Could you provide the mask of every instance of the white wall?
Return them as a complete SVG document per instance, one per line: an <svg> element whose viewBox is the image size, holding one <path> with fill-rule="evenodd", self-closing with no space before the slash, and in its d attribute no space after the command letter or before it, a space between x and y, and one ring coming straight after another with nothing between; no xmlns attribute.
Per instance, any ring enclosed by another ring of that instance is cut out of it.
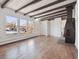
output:
<svg viewBox="0 0 79 59"><path fill-rule="evenodd" d="M48 21L47 28L48 28L47 31L49 36L51 36L51 21Z"/></svg>
<svg viewBox="0 0 79 59"><path fill-rule="evenodd" d="M64 32L65 25L66 23L66 19L63 19L61 22L61 34L63 38Z"/></svg>
<svg viewBox="0 0 79 59"><path fill-rule="evenodd" d="M13 11L9 9L3 8L5 9L1 9L0 7L0 45L3 44L15 41L24 39L38 35L38 34L39 33L35 32L35 28L34 31L30 34L18 34L20 33L16 34L13 34L9 35L11 34L6 34L5 31L5 26L4 28L5 20L5 16L13 16L19 18L24 18L28 20L30 20L30 17L28 16L23 16L22 14L16 13ZM36 23L35 21L34 24ZM33 20L32 18L31 20Z"/></svg>
<svg viewBox="0 0 79 59"><path fill-rule="evenodd" d="M50 28L50 35L52 36L61 37L61 18L57 18L53 20L49 23L51 23L50 26L51 30Z"/></svg>
<svg viewBox="0 0 79 59"><path fill-rule="evenodd" d="M61 22L61 18L57 18L55 19L50 21L44 20L46 21L41 21L41 31L42 35L49 35L57 37L61 37L62 27L62 22L65 22L63 24L66 22L64 21ZM64 30L64 29L63 28L63 30Z"/></svg>
<svg viewBox="0 0 79 59"><path fill-rule="evenodd" d="M48 32L47 27L48 21L46 19L45 21L41 21L41 35L48 35L48 33L47 30Z"/></svg>
<svg viewBox="0 0 79 59"><path fill-rule="evenodd" d="M41 35L41 24L39 19L36 20L35 18L34 24L34 28L35 28L34 32L39 33L37 34Z"/></svg>
<svg viewBox="0 0 79 59"><path fill-rule="evenodd" d="M75 8L73 12L75 13L74 18L75 16L75 23L76 27L75 25L76 30L75 34L76 38L75 43L76 48L78 49L78 5L76 3Z"/></svg>

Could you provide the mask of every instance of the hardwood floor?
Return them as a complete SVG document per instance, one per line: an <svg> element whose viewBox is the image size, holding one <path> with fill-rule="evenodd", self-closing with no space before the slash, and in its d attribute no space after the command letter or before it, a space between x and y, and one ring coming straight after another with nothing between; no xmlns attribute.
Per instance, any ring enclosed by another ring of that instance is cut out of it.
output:
<svg viewBox="0 0 79 59"><path fill-rule="evenodd" d="M58 41L60 40L55 39L57 38L42 36L41 36L27 40L21 41L14 43L2 46L0 46L0 59L77 59L77 52L74 46L73 45L60 42Z"/></svg>

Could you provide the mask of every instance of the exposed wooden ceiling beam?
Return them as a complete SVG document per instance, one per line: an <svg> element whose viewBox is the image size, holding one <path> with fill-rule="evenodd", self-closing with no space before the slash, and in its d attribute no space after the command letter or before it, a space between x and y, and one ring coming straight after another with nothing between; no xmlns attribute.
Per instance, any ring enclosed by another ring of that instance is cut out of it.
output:
<svg viewBox="0 0 79 59"><path fill-rule="evenodd" d="M42 0L35 0L23 6L14 12L17 12L28 6L36 3Z"/></svg>
<svg viewBox="0 0 79 59"><path fill-rule="evenodd" d="M67 16L67 14L61 14L63 15L52 16L54 17L48 19L56 18L63 17L63 16Z"/></svg>
<svg viewBox="0 0 79 59"><path fill-rule="evenodd" d="M46 17L40 18L43 19L50 18L62 15L67 14L66 12L63 13L55 15L53 15Z"/></svg>
<svg viewBox="0 0 79 59"><path fill-rule="evenodd" d="M5 8L3 7L11 0L6 0L1 6L1 8Z"/></svg>
<svg viewBox="0 0 79 59"><path fill-rule="evenodd" d="M47 20L50 21L55 19L53 18L51 19L41 19L41 21L43 21Z"/></svg>
<svg viewBox="0 0 79 59"><path fill-rule="evenodd" d="M41 7L34 10L28 12L23 15L26 15L33 12L43 9L56 4L62 2L66 0L58 0L56 1L51 3Z"/></svg>
<svg viewBox="0 0 79 59"><path fill-rule="evenodd" d="M62 17L66 17L67 15L68 14L64 14L62 15L58 15L54 17L53 15L51 18L43 19L41 19L41 21L48 20L54 20L56 18Z"/></svg>
<svg viewBox="0 0 79 59"><path fill-rule="evenodd" d="M62 12L66 11L66 9L65 9L63 10L62 10L55 12L48 14L37 17L38 18L47 16L51 15ZM35 16L30 16L33 17Z"/></svg>
<svg viewBox="0 0 79 59"><path fill-rule="evenodd" d="M73 2L69 4L65 5L52 9L46 11L33 15L31 16L35 16L39 15L50 12L61 8L73 5L77 2L76 1L74 2Z"/></svg>

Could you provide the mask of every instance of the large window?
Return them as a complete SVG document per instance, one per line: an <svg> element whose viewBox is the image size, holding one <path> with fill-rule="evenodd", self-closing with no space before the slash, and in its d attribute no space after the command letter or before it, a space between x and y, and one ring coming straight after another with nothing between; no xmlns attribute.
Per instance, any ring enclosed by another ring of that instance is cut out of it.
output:
<svg viewBox="0 0 79 59"><path fill-rule="evenodd" d="M20 18L22 19L20 19L15 17L9 16L4 17L6 18L5 21L6 19L5 24L5 30L7 34L18 33L18 32L23 34L26 33L32 33L33 29L33 21L25 19Z"/></svg>
<svg viewBox="0 0 79 59"><path fill-rule="evenodd" d="M6 16L6 21L5 25L6 29L5 29L7 34L16 33L17 33L17 18L10 16Z"/></svg>
<svg viewBox="0 0 79 59"><path fill-rule="evenodd" d="M26 33L27 31L27 20L25 19L20 19L20 30L19 28L20 33Z"/></svg>
<svg viewBox="0 0 79 59"><path fill-rule="evenodd" d="M28 24L27 28L28 32L32 33L33 29L33 25L34 27L33 22L34 21L29 20L28 23Z"/></svg>

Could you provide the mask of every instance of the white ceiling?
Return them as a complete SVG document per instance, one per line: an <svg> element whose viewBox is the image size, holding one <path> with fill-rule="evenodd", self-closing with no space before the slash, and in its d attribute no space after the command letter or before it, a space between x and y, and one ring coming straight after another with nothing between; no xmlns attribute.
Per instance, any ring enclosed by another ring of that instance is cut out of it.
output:
<svg viewBox="0 0 79 59"><path fill-rule="evenodd" d="M6 6L6 7L10 8L14 10L16 10L29 3L33 1L34 0L10 0Z"/></svg>
<svg viewBox="0 0 79 59"><path fill-rule="evenodd" d="M66 0L66 1L59 3L55 5L51 6L47 8L45 8L41 10L36 11L29 14L30 15L38 14L39 13L52 9L56 8L60 6L61 6L74 2L76 0ZM22 11L21 10L21 12L22 12Z"/></svg>
<svg viewBox="0 0 79 59"><path fill-rule="evenodd" d="M41 7L56 1L58 0L42 0L38 2L28 6L18 11L24 14L28 12L32 11ZM24 6L25 5L26 5L31 2L35 0L11 0L4 6L7 8L13 9L14 11ZM56 4L46 8L33 12L29 13L28 15L30 16L41 13L45 11L46 11L59 7L73 2L77 0L66 0L66 1L59 3ZM56 10L48 12L50 13L45 13L40 15L34 16L37 17L42 16L48 14L59 11L66 9L67 8L63 8ZM2 3L6 0L0 0L0 6Z"/></svg>
<svg viewBox="0 0 79 59"><path fill-rule="evenodd" d="M4 2L6 1L4 0L0 0L0 5Z"/></svg>
<svg viewBox="0 0 79 59"><path fill-rule="evenodd" d="M66 8L57 9L57 10L52 11L48 13L45 13L40 15L37 15L38 18L40 16L46 15L51 13L58 12L58 11L65 10ZM27 15L34 15L35 13L34 14L33 13L31 13ZM37 13L36 14L37 14Z"/></svg>
<svg viewBox="0 0 79 59"><path fill-rule="evenodd" d="M57 0L43 0L39 2L29 6L21 10L20 11L20 12L25 13L31 11L40 7L48 4Z"/></svg>

